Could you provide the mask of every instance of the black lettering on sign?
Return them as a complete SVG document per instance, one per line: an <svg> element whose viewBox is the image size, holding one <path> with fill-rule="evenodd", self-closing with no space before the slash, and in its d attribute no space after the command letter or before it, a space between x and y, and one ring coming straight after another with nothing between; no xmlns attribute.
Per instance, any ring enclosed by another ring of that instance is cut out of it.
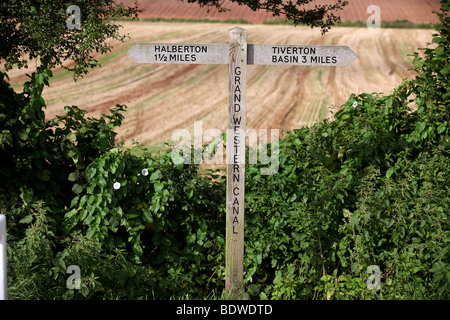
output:
<svg viewBox="0 0 450 320"><path fill-rule="evenodd" d="M297 56L287 55L277 56L273 55L272 58L272 62L279 63L299 63L299 57Z"/></svg>
<svg viewBox="0 0 450 320"><path fill-rule="evenodd" d="M208 52L208 47L205 45L202 46L198 45L155 45L154 48L155 55L154 56L156 62L193 62L197 61L197 54L206 53Z"/></svg>
<svg viewBox="0 0 450 320"><path fill-rule="evenodd" d="M168 60L168 56L165 54L164 54L159 53L154 55L155 59L155 61L160 62L167 62Z"/></svg>
<svg viewBox="0 0 450 320"><path fill-rule="evenodd" d="M324 64L336 64L337 62L337 57L335 56L311 56L311 63Z"/></svg>
<svg viewBox="0 0 450 320"><path fill-rule="evenodd" d="M311 64L330 65L334 65L338 64L338 56L326 55L327 51L321 53L320 48L316 47L298 46L271 46L271 54L270 59L273 64Z"/></svg>
<svg viewBox="0 0 450 320"><path fill-rule="evenodd" d="M283 46L277 47L279 46L273 46L272 49L273 50L273 54L278 55L276 54L289 55L315 55L316 53L316 48L310 47L305 47L287 46Z"/></svg>
<svg viewBox="0 0 450 320"><path fill-rule="evenodd" d="M169 61L178 62L192 62L196 60L196 58L195 54L170 54L169 57Z"/></svg>
<svg viewBox="0 0 450 320"><path fill-rule="evenodd" d="M241 126L242 117L239 113L241 110L241 100L242 94L241 85L241 76L242 72L240 66L234 68L234 87L232 95L232 118L231 122L233 135L232 142L233 143L232 147L233 155L232 159L233 163L232 171L232 183L239 183L241 175L240 162L241 143L243 142L240 135L241 134L240 130ZM234 226L239 223L238 216L240 212L240 206L238 198L240 194L240 187L235 185L232 190L234 200L232 206L232 214L235 215L232 222L233 228L233 234L238 234L238 233Z"/></svg>
<svg viewBox="0 0 450 320"><path fill-rule="evenodd" d="M154 50L155 48L155 53L161 53L159 52L168 53L207 53L207 46L205 45L202 46L196 45L155 45Z"/></svg>
<svg viewBox="0 0 450 320"><path fill-rule="evenodd" d="M307 63L307 61L308 61L306 56L289 56L285 55L283 56L279 56L273 55L272 58L272 62L275 63L294 63L298 64L303 63Z"/></svg>
<svg viewBox="0 0 450 320"><path fill-rule="evenodd" d="M235 126L239 126L241 122L242 117L240 117L236 118L233 114L233 123ZM235 105L235 111L236 109L236 103ZM234 112L238 112L240 109L237 111ZM238 104L237 106L239 106Z"/></svg>

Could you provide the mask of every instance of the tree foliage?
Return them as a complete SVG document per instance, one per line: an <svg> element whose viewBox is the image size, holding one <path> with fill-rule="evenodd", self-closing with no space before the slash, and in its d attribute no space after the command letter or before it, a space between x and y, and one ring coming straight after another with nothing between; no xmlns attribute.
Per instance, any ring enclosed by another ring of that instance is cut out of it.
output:
<svg viewBox="0 0 450 320"><path fill-rule="evenodd" d="M279 17L280 15L284 15L286 20L292 21L296 25L300 24L310 26L312 28L317 27L321 28L322 33L326 33L336 22L340 21L339 16L335 15L335 12L341 9L349 3L345 0L335 0L333 4L325 4L317 3L313 8L307 9L303 7L307 4L319 2L315 0L299 0L293 1L271 0L232 0L230 1L248 7L253 11L264 10L272 13L274 17ZM188 3L197 3L201 6L214 7L222 11L226 11L221 0L187 0Z"/></svg>
<svg viewBox="0 0 450 320"><path fill-rule="evenodd" d="M81 0L70 1L60 0L10 0L0 2L0 41L2 45L0 51L0 61L4 59L6 70L11 69L15 64L19 67L27 67L29 60L38 59L43 59L51 66L61 66L74 72L75 78L88 72L89 69L99 65L93 56L94 52L106 53L111 51L111 45L108 41L114 39L122 41L127 37L119 33L121 25L114 23L114 20L123 17L136 17L139 11L136 3L134 7L126 7L121 3L114 0L103 0L99 1ZM69 16L67 10L73 4L80 8L81 21L80 28L69 28L67 23Z"/></svg>

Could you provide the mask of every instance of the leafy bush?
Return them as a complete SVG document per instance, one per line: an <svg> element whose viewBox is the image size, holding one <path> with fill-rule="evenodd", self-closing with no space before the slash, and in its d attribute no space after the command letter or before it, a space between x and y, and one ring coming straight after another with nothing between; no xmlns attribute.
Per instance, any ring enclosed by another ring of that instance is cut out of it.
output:
<svg viewBox="0 0 450 320"><path fill-rule="evenodd" d="M336 299L374 298L385 299L448 299L450 295L449 281L450 277L449 226L448 215L450 211L449 122L450 118L448 64L449 59L448 4L443 2L440 16L443 26L438 27L433 39L437 47L425 49L424 59L414 52L415 79L405 81L389 95L371 94L352 95L336 114L333 121L326 120L311 127L290 131L280 143L280 170L276 176L260 176L257 166L248 170L246 194L247 204L246 226L247 266L246 280L260 287L260 298L311 299L317 298ZM365 273L371 264L380 267L382 281L381 290L368 290L366 283L370 274ZM410 102L415 102L414 111L410 107ZM259 237L263 229L265 237Z"/></svg>
<svg viewBox="0 0 450 320"><path fill-rule="evenodd" d="M146 268L152 272L154 284L151 288L154 294L158 293L158 297L169 297L174 294L183 293L193 295L197 293L207 294L207 292L195 290L196 286L208 286L212 271L207 266L217 264L224 248L224 244L221 214L224 208L218 208L217 203L224 203L224 182L214 183L198 174L198 166L183 165L175 166L172 162L170 150L155 158L143 153L144 156L135 156L127 150L123 153L116 148L96 159L86 170L87 182L78 196L74 198L70 207L74 208L65 215L65 223L70 231L81 231L87 238L99 241L107 252L122 249L128 260L137 265L144 264Z"/></svg>
<svg viewBox="0 0 450 320"><path fill-rule="evenodd" d="M448 213L450 209L450 186L447 178L450 173L448 135L442 143L429 151L406 139L415 132L415 125L406 126L409 114L401 100L394 95L385 97L364 94L351 97L342 110L337 113L333 122L324 121L312 127L291 131L280 143L280 172L274 177L261 177L256 169L249 171L247 189L246 241L247 249L247 280L261 286L261 296L271 298L310 299L319 297L344 299L353 298L419 299L449 298L449 231ZM372 265L378 265L382 272L382 291L368 291L366 283L369 277L365 270ZM262 229L266 237L259 237Z"/></svg>

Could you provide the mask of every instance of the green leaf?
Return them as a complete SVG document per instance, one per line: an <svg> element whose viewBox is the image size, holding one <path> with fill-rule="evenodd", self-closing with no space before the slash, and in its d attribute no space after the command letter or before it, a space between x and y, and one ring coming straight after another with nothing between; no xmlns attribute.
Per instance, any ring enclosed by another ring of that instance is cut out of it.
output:
<svg viewBox="0 0 450 320"><path fill-rule="evenodd" d="M204 248L209 248L214 244L212 242L208 240L209 241L206 241L203 245Z"/></svg>
<svg viewBox="0 0 450 320"><path fill-rule="evenodd" d="M78 202L79 198L79 196L76 196L76 197L72 199L71 203L70 208L74 207Z"/></svg>
<svg viewBox="0 0 450 320"><path fill-rule="evenodd" d="M416 122L416 131L420 133L426 128L426 123L422 122L418 122L417 124Z"/></svg>
<svg viewBox="0 0 450 320"><path fill-rule="evenodd" d="M437 129L438 134L442 134L447 128L447 122L443 122L445 123L441 123Z"/></svg>
<svg viewBox="0 0 450 320"><path fill-rule="evenodd" d="M68 134L66 138L70 141L73 142L77 140L76 134L72 132Z"/></svg>
<svg viewBox="0 0 450 320"><path fill-rule="evenodd" d="M51 172L49 170L45 170L41 172L38 176L38 178L42 181L48 181L50 180L50 176Z"/></svg>
<svg viewBox="0 0 450 320"><path fill-rule="evenodd" d="M73 182L74 181L78 180L79 176L80 175L76 172L73 172L69 174L68 180Z"/></svg>
<svg viewBox="0 0 450 320"><path fill-rule="evenodd" d="M69 150L68 155L67 153L68 157L73 158L76 154L77 153L73 150Z"/></svg>
<svg viewBox="0 0 450 320"><path fill-rule="evenodd" d="M53 76L53 74L51 70L52 69L45 69L43 73L45 76L49 78Z"/></svg>
<svg viewBox="0 0 450 320"><path fill-rule="evenodd" d="M416 69L420 69L423 65L423 59L419 57L416 57L413 61L413 63Z"/></svg>
<svg viewBox="0 0 450 320"><path fill-rule="evenodd" d="M333 296L335 292L335 289L334 288L330 288L327 290L326 297L327 295L327 300L330 300Z"/></svg>
<svg viewBox="0 0 450 320"><path fill-rule="evenodd" d="M32 222L33 218L33 217L31 214L21 219L19 222L20 223L28 224Z"/></svg>
<svg viewBox="0 0 450 320"><path fill-rule="evenodd" d="M28 131L27 133L25 129L21 130L20 130L18 134L20 139L26 141L28 138Z"/></svg>
<svg viewBox="0 0 450 320"><path fill-rule="evenodd" d="M248 287L248 293L253 296L257 296L259 294L260 290L258 286L259 285L254 284L250 284Z"/></svg>
<svg viewBox="0 0 450 320"><path fill-rule="evenodd" d="M72 186L72 191L77 194L79 194L83 191L84 187L82 185L78 184L74 184L73 188Z"/></svg>
<svg viewBox="0 0 450 320"><path fill-rule="evenodd" d="M159 192L160 191L164 188L165 184L164 182L155 182L154 185L155 192Z"/></svg>
<svg viewBox="0 0 450 320"><path fill-rule="evenodd" d="M161 171L159 170L157 170L153 172L150 177L150 181L160 180L162 177Z"/></svg>
<svg viewBox="0 0 450 320"><path fill-rule="evenodd" d="M79 129L79 132L83 134L87 133L89 130L87 127L83 127Z"/></svg>
<svg viewBox="0 0 450 320"><path fill-rule="evenodd" d="M349 275L340 275L338 279L339 281L344 282L350 282L351 280L351 276Z"/></svg>
<svg viewBox="0 0 450 320"><path fill-rule="evenodd" d="M144 222L148 223L152 223L153 222L153 218L150 211L146 210L143 210L144 216Z"/></svg>
<svg viewBox="0 0 450 320"><path fill-rule="evenodd" d="M392 174L396 171L392 168L389 168L386 173L386 178L388 178L392 176Z"/></svg>
<svg viewBox="0 0 450 320"><path fill-rule="evenodd" d="M450 66L445 66L447 67L442 68L440 72L442 75L446 75L450 73Z"/></svg>

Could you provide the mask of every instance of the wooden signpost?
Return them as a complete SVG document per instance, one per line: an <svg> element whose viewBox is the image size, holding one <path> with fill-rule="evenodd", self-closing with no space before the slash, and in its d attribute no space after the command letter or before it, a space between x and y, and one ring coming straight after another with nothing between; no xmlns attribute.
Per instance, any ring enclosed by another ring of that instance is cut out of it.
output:
<svg viewBox="0 0 450 320"><path fill-rule="evenodd" d="M225 288L232 296L237 298L242 297L243 289L244 224L245 166L246 99L246 83L247 65L269 65L328 66L346 66L356 59L357 55L347 46L282 45L271 45L247 44L247 30L237 27L229 31L229 44L215 43L211 44L181 43L138 43L127 52L137 63L205 64L228 64L229 72L229 108L227 156L226 233L226 273Z"/></svg>

